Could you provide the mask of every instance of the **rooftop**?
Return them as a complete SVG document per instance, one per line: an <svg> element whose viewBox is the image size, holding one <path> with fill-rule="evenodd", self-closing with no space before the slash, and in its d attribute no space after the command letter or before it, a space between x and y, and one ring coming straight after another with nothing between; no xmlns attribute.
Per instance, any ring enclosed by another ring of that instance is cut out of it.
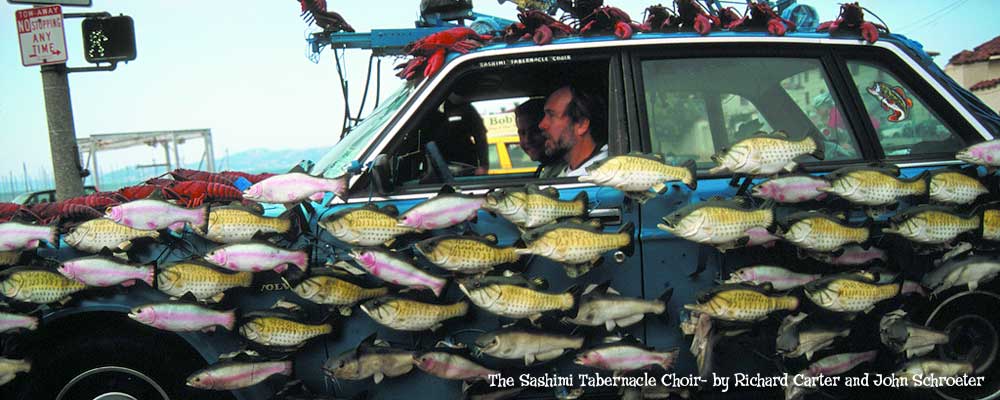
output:
<svg viewBox="0 0 1000 400"><path fill-rule="evenodd" d="M1000 55L1000 35L978 46L972 51L964 50L951 57L948 64L957 65L968 64L988 60L991 56Z"/></svg>

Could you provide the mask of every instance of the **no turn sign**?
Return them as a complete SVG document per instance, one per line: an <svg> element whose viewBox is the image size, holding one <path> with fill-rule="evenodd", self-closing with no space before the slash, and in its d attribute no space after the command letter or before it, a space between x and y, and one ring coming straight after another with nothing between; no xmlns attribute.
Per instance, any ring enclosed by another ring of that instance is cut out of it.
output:
<svg viewBox="0 0 1000 400"><path fill-rule="evenodd" d="M64 27L61 6L55 5L21 10L17 10L15 14L23 65L28 66L65 63L67 59Z"/></svg>

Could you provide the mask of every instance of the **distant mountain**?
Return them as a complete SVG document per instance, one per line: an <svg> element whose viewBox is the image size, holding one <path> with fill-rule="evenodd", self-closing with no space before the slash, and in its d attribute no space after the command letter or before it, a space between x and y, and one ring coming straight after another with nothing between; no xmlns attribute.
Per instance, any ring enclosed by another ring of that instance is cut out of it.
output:
<svg viewBox="0 0 1000 400"><path fill-rule="evenodd" d="M264 172L279 173L286 172L302 160L318 161L330 148L292 149L270 149L258 148L232 154L228 157L216 157L217 171L230 170L257 174ZM104 172L101 176L101 190L115 190L122 187L137 184L145 180L163 174L162 170L155 171L150 169L123 168L110 172ZM184 168L206 170L204 165L200 167L197 163L185 163ZM92 184L92 181L88 179L87 184Z"/></svg>

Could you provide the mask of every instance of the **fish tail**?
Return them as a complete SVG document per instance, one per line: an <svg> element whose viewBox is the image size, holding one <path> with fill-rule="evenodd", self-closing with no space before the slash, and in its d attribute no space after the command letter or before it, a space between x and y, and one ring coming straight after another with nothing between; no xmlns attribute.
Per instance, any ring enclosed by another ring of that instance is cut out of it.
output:
<svg viewBox="0 0 1000 400"><path fill-rule="evenodd" d="M824 160L825 156L825 145L823 141L814 135L809 135L804 139L808 145L814 148L810 154L815 158L819 160Z"/></svg>
<svg viewBox="0 0 1000 400"><path fill-rule="evenodd" d="M50 228L49 226L49 231L48 235L46 239L48 243L52 245L54 247L58 247L58 234L57 227L53 226L51 226Z"/></svg>
<svg viewBox="0 0 1000 400"><path fill-rule="evenodd" d="M797 309L799 305L799 301L797 297L791 296L785 296L778 299L778 303L781 308L789 310L789 311Z"/></svg>
<svg viewBox="0 0 1000 400"><path fill-rule="evenodd" d="M294 264L302 271L307 271L308 267L308 253L305 251L300 251L295 253Z"/></svg>
<svg viewBox="0 0 1000 400"><path fill-rule="evenodd" d="M578 214L582 215L586 214L587 208L589 201L588 193L585 191L580 191L577 195L573 200L574 204L579 207Z"/></svg>
<svg viewBox="0 0 1000 400"><path fill-rule="evenodd" d="M463 316L467 314L469 309L469 305L466 301L462 301L458 303L457 303L452 306L455 314L455 316Z"/></svg>
<svg viewBox="0 0 1000 400"><path fill-rule="evenodd" d="M235 313L236 309L224 312L224 318L222 324L228 331L233 331L235 325L236 317Z"/></svg>
<svg viewBox="0 0 1000 400"><path fill-rule="evenodd" d="M207 232L207 225L209 210L207 203L193 210L194 215L194 219L191 224L193 228L200 229L205 232Z"/></svg>
<svg viewBox="0 0 1000 400"><path fill-rule="evenodd" d="M682 179L683 183L689 187L689 189L693 190L697 189L697 166L695 160L690 159L680 166L687 169L688 173L689 174Z"/></svg>
<svg viewBox="0 0 1000 400"><path fill-rule="evenodd" d="M436 297L440 297L446 285L447 281L446 279L437 277L433 277L433 285L431 288Z"/></svg>
<svg viewBox="0 0 1000 400"><path fill-rule="evenodd" d="M675 361L679 353L679 349L674 349L667 352L662 353L661 359L656 363L666 370L668 370L672 368Z"/></svg>
<svg viewBox="0 0 1000 400"><path fill-rule="evenodd" d="M277 373L288 376L292 376L293 370L293 361L290 360L288 361L281 362L281 370Z"/></svg>
<svg viewBox="0 0 1000 400"><path fill-rule="evenodd" d="M149 266L142 267L146 270L144 271L142 280L147 283L151 287L155 287L155 265L149 265Z"/></svg>

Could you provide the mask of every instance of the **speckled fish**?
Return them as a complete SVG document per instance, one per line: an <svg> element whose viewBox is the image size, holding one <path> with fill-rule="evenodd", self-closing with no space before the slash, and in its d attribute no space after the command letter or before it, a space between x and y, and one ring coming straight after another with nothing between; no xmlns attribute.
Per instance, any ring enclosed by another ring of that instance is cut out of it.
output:
<svg viewBox="0 0 1000 400"><path fill-rule="evenodd" d="M905 381L907 387L920 388L936 387L944 385L931 380L927 378L933 378L956 377L964 375L971 375L975 369L971 363L960 361L950 361L931 359L922 359L920 360L914 360L906 363L897 371L892 374L894 378Z"/></svg>
<svg viewBox="0 0 1000 400"><path fill-rule="evenodd" d="M647 313L658 315L665 313L667 304L673 293L672 288L667 290L657 299L647 300L639 298L624 297L606 284L591 287L581 297L577 311L576 316L572 318L563 318L563 322L586 326L605 326L608 331L612 331L616 327L627 327L641 321Z"/></svg>
<svg viewBox="0 0 1000 400"><path fill-rule="evenodd" d="M899 122L907 119L909 110L913 107L913 100L907 96L902 87L898 86L892 86L884 82L873 82L872 86L866 88L866 92L878 99L882 108L891 114L887 116L887 120L891 122Z"/></svg>
<svg viewBox="0 0 1000 400"><path fill-rule="evenodd" d="M1000 275L1000 259L983 256L975 256L962 259L952 259L936 269L924 275L922 284L932 290L931 294L935 296L951 288L962 285L968 285L969 291L976 290L982 284Z"/></svg>
<svg viewBox="0 0 1000 400"><path fill-rule="evenodd" d="M771 175L783 170L792 171L797 164L795 160L804 155L812 155L815 159L824 160L824 149L823 142L815 139L811 136L807 136L798 141L789 140L786 133L777 131L772 134L766 134L762 132L738 142L731 147L711 157L718 165L708 171L713 174L729 172L739 174L762 175Z"/></svg>
<svg viewBox="0 0 1000 400"><path fill-rule="evenodd" d="M39 247L41 240L53 245L58 244L56 227L52 226L23 224L19 222L5 222L0 224L0 250L4 251L25 250L29 250Z"/></svg>
<svg viewBox="0 0 1000 400"><path fill-rule="evenodd" d="M435 265L446 270L461 274L476 274L488 272L498 265L516 262L520 257L514 247L503 247L497 246L494 238L459 235L446 235L435 237L418 242L414 246L418 253Z"/></svg>
<svg viewBox="0 0 1000 400"><path fill-rule="evenodd" d="M581 216L586 213L588 204L588 197L585 191L579 192L575 198L568 200L560 200L558 190L552 187L541 189L534 185L529 185L520 189L507 188L487 193L482 209L498 214L510 222L522 228L532 228L544 225L562 217Z"/></svg>
<svg viewBox="0 0 1000 400"><path fill-rule="evenodd" d="M407 226L399 226L395 207L391 206L380 209L374 205L365 206L341 210L319 222L319 225L337 239L349 244L361 246L379 246L391 242L398 236L415 231L415 229Z"/></svg>
<svg viewBox="0 0 1000 400"><path fill-rule="evenodd" d="M774 220L773 210L769 209L747 210L738 202L730 201L712 200L689 205L675 212L663 217L663 223L657 225L657 227L682 238L699 243L716 244L726 244L747 238L747 231L754 228L769 228Z"/></svg>
<svg viewBox="0 0 1000 400"><path fill-rule="evenodd" d="M0 251L0 266L5 266L16 265L20 259L22 254L22 251Z"/></svg>
<svg viewBox="0 0 1000 400"><path fill-rule="evenodd" d="M496 374L499 372L482 366L460 355L442 351L432 351L434 350L414 355L414 365L421 370L429 374L443 379L471 381L476 380L485 380L490 375Z"/></svg>
<svg viewBox="0 0 1000 400"><path fill-rule="evenodd" d="M208 211L207 206L191 209L175 205L164 201L151 199L142 199L107 207L105 218L136 229L153 230L169 229L175 232L182 232L186 223L193 227L201 227L205 225Z"/></svg>
<svg viewBox="0 0 1000 400"><path fill-rule="evenodd" d="M293 361L268 361L247 363L235 362L225 362L212 365L189 376L186 381L187 386L209 390L237 390L253 386L275 375L281 375L292 376Z"/></svg>
<svg viewBox="0 0 1000 400"><path fill-rule="evenodd" d="M982 220L981 237L985 240L996 241L1000 241L1000 209L984 209L982 215Z"/></svg>
<svg viewBox="0 0 1000 400"><path fill-rule="evenodd" d="M238 272L232 273L217 270L210 266L194 262L180 262L162 267L157 276L157 288L163 293L176 297L181 297L188 293L192 295L198 300L205 300L220 301L224 292L229 289L237 287L250 287L253 277L252 272Z"/></svg>
<svg viewBox="0 0 1000 400"><path fill-rule="evenodd" d="M883 233L895 233L915 242L926 244L939 244L951 242L959 235L965 232L976 230L980 227L980 217L976 214L964 217L956 214L952 209L938 206L922 205L907 210L891 218L891 227L882 229Z"/></svg>
<svg viewBox="0 0 1000 400"><path fill-rule="evenodd" d="M298 347L310 339L319 336L331 333L333 329L331 325L325 324L309 325L283 318L275 317L257 317L251 319L240 326L239 331L242 336L251 341L265 346L288 347Z"/></svg>
<svg viewBox="0 0 1000 400"><path fill-rule="evenodd" d="M235 323L235 310L223 311L218 311L192 304L178 303L156 303L133 308L128 315L131 319L152 327L173 332L190 332L214 330L215 325L232 331Z"/></svg>
<svg viewBox="0 0 1000 400"><path fill-rule="evenodd" d="M447 283L447 279L435 276L416 267L407 259L389 250L377 248L363 248L361 249L351 249L351 255L355 261L370 274L383 280L394 284L416 288L430 289L436 296L440 296Z"/></svg>
<svg viewBox="0 0 1000 400"><path fill-rule="evenodd" d="M0 334L20 329L29 330L33 330L37 329L38 322L38 318L32 316L26 315L8 313L4 312L0 312Z"/></svg>
<svg viewBox="0 0 1000 400"><path fill-rule="evenodd" d="M0 357L0 386L4 385L10 382L15 378L17 374L30 372L31 368L31 363L27 360L19 360Z"/></svg>
<svg viewBox="0 0 1000 400"><path fill-rule="evenodd" d="M804 326L803 321L808 316L804 312L799 314L787 316L780 325L776 339L776 351L786 358L797 358L805 355L807 359L811 359L814 353L831 346L837 337L847 337L850 333L850 328L837 327L814 324Z"/></svg>
<svg viewBox="0 0 1000 400"><path fill-rule="evenodd" d="M788 204L794 204L814 200L822 200L828 195L819 189L825 189L830 187L829 182L822 178L810 175L791 175L778 178L773 178L753 186L751 195L758 198L769 200L773 200L779 203Z"/></svg>
<svg viewBox="0 0 1000 400"><path fill-rule="evenodd" d="M922 175L907 179L898 178L899 170L894 168L856 167L847 167L835 171L827 176L831 184L831 188L821 188L820 191L834 194L855 204L874 206L889 205L897 203L901 197L923 195L927 193L927 183Z"/></svg>
<svg viewBox="0 0 1000 400"><path fill-rule="evenodd" d="M323 365L323 369L326 374L334 379L361 380L373 377L376 384L380 383L386 377L396 377L404 375L411 371L414 367L413 358L414 352L390 347L387 343L376 339L374 334L367 338L356 348L342 353L338 356L329 358Z"/></svg>
<svg viewBox="0 0 1000 400"><path fill-rule="evenodd" d="M755 285L770 284L774 290L782 291L794 288L820 278L822 274L815 274L797 273L781 267L762 265L741 268L731 273L729 279L724 283L741 283L745 282Z"/></svg>
<svg viewBox="0 0 1000 400"><path fill-rule="evenodd" d="M584 351L577 355L574 361L575 364L617 372L628 372L654 366L658 366L666 370L671 370L679 353L678 349L667 351L657 351L634 344L618 343L602 345L596 348Z"/></svg>
<svg viewBox="0 0 1000 400"><path fill-rule="evenodd" d="M236 243L249 241L256 235L260 233L265 234L275 233L282 234L288 232L291 228L291 220L286 217L266 217L241 207L225 206L227 207L214 207L210 209L207 221L207 229L200 226L193 226L193 231L200 236L218 243Z"/></svg>
<svg viewBox="0 0 1000 400"><path fill-rule="evenodd" d="M287 264L291 264L306 272L308 266L308 255L306 251L300 250L288 250L265 243L239 243L222 246L214 249L204 256L204 260L214 265L235 271L248 272L257 272L271 270L282 274L287 268Z"/></svg>
<svg viewBox="0 0 1000 400"><path fill-rule="evenodd" d="M530 365L538 361L548 361L559 357L567 350L576 350L582 348L585 337L572 336L516 329L502 329L496 331L484 333L475 340L477 351L496 358L512 360L524 360L525 365Z"/></svg>
<svg viewBox="0 0 1000 400"><path fill-rule="evenodd" d="M869 230L868 226L854 227L844 225L842 221L833 217L815 212L799 212L789 216L788 221L794 221L782 235L784 239L798 247L808 250L824 252L831 252L838 249L847 244L854 243L859 244L869 240Z"/></svg>
<svg viewBox="0 0 1000 400"><path fill-rule="evenodd" d="M561 223L549 225L528 232L522 237L528 242L525 248L519 248L515 250L517 255L538 255L563 264L568 277L574 278L588 272L592 266L598 262L602 255L611 250L623 249L626 255L632 256L634 249L632 238L634 231L634 226L630 221L614 233L607 233L586 225L571 223Z"/></svg>
<svg viewBox="0 0 1000 400"><path fill-rule="evenodd" d="M842 274L823 278L809 283L805 287L805 295L817 305L825 309L836 312L868 312L874 309L876 303L899 295L900 285L896 283L884 284L880 285L854 274Z"/></svg>
<svg viewBox="0 0 1000 400"><path fill-rule="evenodd" d="M360 306L363 312L369 315L375 322L392 329L404 331L413 331L436 330L446 320L463 316L468 312L469 306L465 301L445 305L425 303L394 296L387 296L369 300Z"/></svg>
<svg viewBox="0 0 1000 400"><path fill-rule="evenodd" d="M933 350L936 345L948 343L949 339L948 334L913 323L904 319L906 313L902 310L897 310L884 315L879 324L879 329L881 342L896 353L903 353L909 358L925 355Z"/></svg>
<svg viewBox="0 0 1000 400"><path fill-rule="evenodd" d="M308 199L317 202L322 201L326 193L332 193L340 198L344 198L347 192L348 178L346 174L336 178L330 179L312 176L304 173L293 172L284 174L272 176L252 185L243 192L244 199L266 203L297 203Z"/></svg>
<svg viewBox="0 0 1000 400"><path fill-rule="evenodd" d="M23 269L19 270L8 270L4 272L6 279L0 282L0 294L6 297L20 301L41 304L51 303L65 299L70 295L86 288L84 284L65 277L57 273L44 270L32 269Z"/></svg>
<svg viewBox="0 0 1000 400"><path fill-rule="evenodd" d="M995 139L989 141L978 143L967 147L957 152L954 158L968 163L993 168L1000 166L1000 139Z"/></svg>
<svg viewBox="0 0 1000 400"><path fill-rule="evenodd" d="M140 230L123 225L109 219L99 218L90 220L70 229L68 234L63 237L64 241L75 249L92 253L99 253L102 249L119 250L128 250L131 246L133 241L140 238L150 238L155 239L159 237L159 233L154 230Z"/></svg>
<svg viewBox="0 0 1000 400"><path fill-rule="evenodd" d="M491 313L510 318L523 318L536 317L545 312L556 310L571 310L575 304L574 295L570 292L551 294L519 286L504 284L471 285L467 282L460 282L459 287L475 305Z"/></svg>
<svg viewBox="0 0 1000 400"><path fill-rule="evenodd" d="M578 177L580 182L590 182L601 186L614 188L623 192L627 195L648 194L650 190L659 194L665 193L668 188L666 182L680 181L693 190L697 188L697 177L696 164L694 160L690 160L679 166L668 165L664 161L662 155L654 154L629 153L630 154L611 157L598 162L587 168L587 175Z"/></svg>
<svg viewBox="0 0 1000 400"><path fill-rule="evenodd" d="M413 228L419 232L450 227L476 218L479 210L485 202L485 196L468 195L457 193L450 186L445 186L437 195L418 204L408 210L400 216L398 222L399 226Z"/></svg>
<svg viewBox="0 0 1000 400"><path fill-rule="evenodd" d="M89 286L98 287L107 287L121 284L126 287L133 285L137 281L145 282L151 287L155 286L154 279L155 267L151 265L146 266L138 265L133 265L119 261L118 259L101 256L93 256L64 261L57 270L64 276Z"/></svg>
<svg viewBox="0 0 1000 400"><path fill-rule="evenodd" d="M389 289L385 287L366 288L341 278L323 275L318 275L305 279L292 289L294 293L305 299L317 304L332 305L340 308L341 314L349 314L350 307L360 302L387 294Z"/></svg>
<svg viewBox="0 0 1000 400"><path fill-rule="evenodd" d="M773 312L784 310L794 310L798 307L799 301L795 296L768 296L764 291L752 286L736 284L727 284L715 288L701 296L698 304L684 304L685 309L706 314L714 318L727 321L756 321L764 319Z"/></svg>
<svg viewBox="0 0 1000 400"><path fill-rule="evenodd" d="M817 253L811 252L807 254L812 258L830 264L840 266L861 266L876 261L887 261L888 256L885 250L874 247L870 247L866 249L858 245L847 245L842 248L841 254L837 255L830 253Z"/></svg>
<svg viewBox="0 0 1000 400"><path fill-rule="evenodd" d="M932 201L955 204L969 204L973 202L980 196L990 192L978 179L961 172L950 170L938 170L930 173L929 186L929 196Z"/></svg>

